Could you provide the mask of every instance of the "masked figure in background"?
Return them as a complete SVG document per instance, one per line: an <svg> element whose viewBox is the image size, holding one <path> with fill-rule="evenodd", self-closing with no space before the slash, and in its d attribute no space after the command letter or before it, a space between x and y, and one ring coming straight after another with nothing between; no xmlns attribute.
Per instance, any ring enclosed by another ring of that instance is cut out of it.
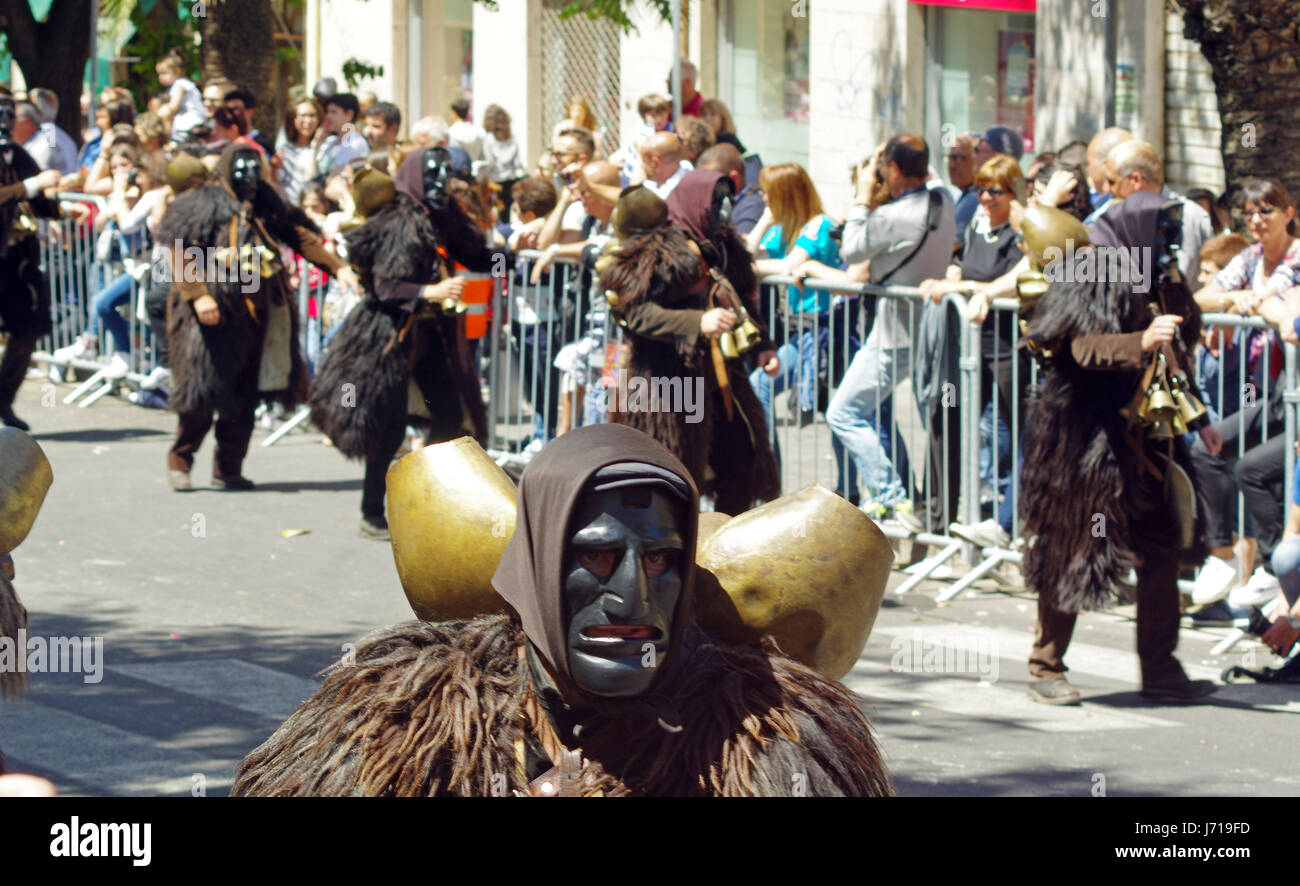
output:
<svg viewBox="0 0 1300 886"><path fill-rule="evenodd" d="M548 444L525 469L519 491L516 527L491 582L512 613L444 623L408 622L370 635L358 645L354 661L334 666L317 693L242 764L233 795L323 795L478 796L887 795L893 792L867 721L853 696L843 685L776 653L753 646L731 646L703 633L693 620L698 497L688 471L658 443L629 428L605 423L576 429Z"/></svg>
<svg viewBox="0 0 1300 886"><path fill-rule="evenodd" d="M301 209L288 206L271 185L263 158L256 148L236 141L222 152L211 181L174 201L160 224L159 241L172 247L172 291L168 311L169 347L173 384L168 406L179 415L179 429L168 459L170 484L181 492L192 488L189 475L193 460L217 413L213 485L220 489L252 489L253 483L242 475L259 396L276 399L289 409L305 396L306 370L300 353L296 299L280 256L283 243L350 287L357 284L355 275L322 246L320 232Z"/></svg>
<svg viewBox="0 0 1300 886"><path fill-rule="evenodd" d="M8 335L3 357L0 361L0 423L26 431L29 427L13 413L13 402L25 376L36 342L51 330L51 318L49 290L41 270L37 217L58 218L58 203L43 196L40 192L57 184L59 179L57 170L42 172L30 155L10 137L15 116L13 100L7 95L0 95L0 330Z"/></svg>
<svg viewBox="0 0 1300 886"><path fill-rule="evenodd" d="M714 190L731 182L713 170L698 170L688 174L677 187L688 189L675 199L677 226L669 222L670 207L642 186L625 189L612 216L617 238L610 246L612 258L599 279L615 315L632 339L626 365L617 369L614 387L606 393L611 420L636 428L654 437L686 465L699 489L713 497L715 510L733 515L779 495L779 476L762 409L748 382L743 355L750 350L760 354L760 362L779 369L771 344L751 316L746 301L757 291L748 253L735 251L729 223L713 214L727 198ZM732 278L744 288L739 296Z"/></svg>
<svg viewBox="0 0 1300 886"><path fill-rule="evenodd" d="M1195 479L1186 441L1170 427L1175 414L1211 446L1217 435L1195 408L1200 400L1187 361L1200 335L1200 313L1176 269L1178 223L1161 223L1162 197L1138 191L1104 214L1091 231L1092 249L1064 253L1075 266L1047 278L1097 282L1053 282L1036 307L1028 340L1045 370L1041 391L1028 412L1020 501L1027 538L1033 539L1024 557L1024 575L1039 597L1037 634L1030 661L1030 697L1049 704L1079 704L1079 693L1066 681L1064 658L1079 612L1111 604L1116 584L1130 567L1137 570L1137 630L1143 697L1185 702L1214 692L1213 682L1189 680L1175 656L1181 604L1176 581L1181 561L1199 564L1206 554L1204 504L1194 495ZM1156 384L1160 377L1170 378L1170 387Z"/></svg>
<svg viewBox="0 0 1300 886"><path fill-rule="evenodd" d="M475 366L466 340L463 308L459 302L465 280L451 276L450 263L455 260L473 271L506 270L508 256L490 251L483 236L448 192L452 165L446 149L428 148L407 156L393 181L384 188L381 174L372 173L359 202L370 214L363 225L347 235L349 263L361 269L366 300L349 314L332 343L312 384L310 401L314 423L330 437L343 456L365 460L361 535L382 540L388 537L384 508L384 476L404 437L408 423L424 426L426 444L470 435L486 446L487 418Z"/></svg>

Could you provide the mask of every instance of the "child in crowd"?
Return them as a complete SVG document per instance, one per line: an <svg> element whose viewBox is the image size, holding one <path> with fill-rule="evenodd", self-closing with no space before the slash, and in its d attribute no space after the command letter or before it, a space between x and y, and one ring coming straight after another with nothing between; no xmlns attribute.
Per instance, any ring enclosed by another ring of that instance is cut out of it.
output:
<svg viewBox="0 0 1300 886"><path fill-rule="evenodd" d="M651 136L660 131L675 131L670 120L672 107L671 99L661 94L648 94L640 98L637 105L638 113L642 120L632 143L624 147L610 159L620 170L620 179L623 187L642 182L645 177L641 162L641 148Z"/></svg>
<svg viewBox="0 0 1300 886"><path fill-rule="evenodd" d="M157 62L156 69L160 84L167 89L167 102L157 109L158 116L170 124L172 142L182 142L190 129L204 123L207 118L204 108L201 93L194 82L183 76L184 70L184 59L178 52L173 51Z"/></svg>

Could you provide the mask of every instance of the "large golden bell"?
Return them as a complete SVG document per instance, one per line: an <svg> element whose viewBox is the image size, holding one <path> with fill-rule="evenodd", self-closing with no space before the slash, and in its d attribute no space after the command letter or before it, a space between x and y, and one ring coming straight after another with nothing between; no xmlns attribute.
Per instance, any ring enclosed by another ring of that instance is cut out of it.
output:
<svg viewBox="0 0 1300 886"><path fill-rule="evenodd" d="M1176 376L1173 383L1172 394L1180 420L1187 426L1206 414L1206 409L1203 403L1192 394L1185 380L1181 376Z"/></svg>
<svg viewBox="0 0 1300 886"><path fill-rule="evenodd" d="M419 618L429 621L453 620L506 611L506 604L492 588L490 582L516 523L516 489L510 478L471 437L464 437L411 452L391 467L387 475L387 511L392 547L398 575L411 607Z"/></svg>
<svg viewBox="0 0 1300 886"><path fill-rule="evenodd" d="M696 621L706 631L731 643L754 643L769 633L785 654L837 680L851 669L866 643L882 601L894 555L886 538L860 511L822 487L811 486L733 518L720 514L700 514L697 545ZM515 525L515 489L509 478L470 437L430 446L402 458L387 472L388 519L399 579L417 617L433 622L505 611L506 605L491 587L491 579Z"/></svg>
<svg viewBox="0 0 1300 886"><path fill-rule="evenodd" d="M0 554L8 553L18 547L28 535L53 480L52 470L47 458L37 443L25 433L15 428L0 427Z"/></svg>
<svg viewBox="0 0 1300 886"><path fill-rule="evenodd" d="M1034 204L1025 209L1021 223L1022 238L1033 269L1041 271L1055 260L1063 259L1068 251L1081 249L1090 245L1087 229L1079 219L1057 208Z"/></svg>
<svg viewBox="0 0 1300 886"><path fill-rule="evenodd" d="M714 532L700 547L696 603L699 624L729 642L750 643L769 633L787 655L837 680L849 672L864 648L882 602L894 556L886 536L861 511L823 487L813 485L739 515Z"/></svg>

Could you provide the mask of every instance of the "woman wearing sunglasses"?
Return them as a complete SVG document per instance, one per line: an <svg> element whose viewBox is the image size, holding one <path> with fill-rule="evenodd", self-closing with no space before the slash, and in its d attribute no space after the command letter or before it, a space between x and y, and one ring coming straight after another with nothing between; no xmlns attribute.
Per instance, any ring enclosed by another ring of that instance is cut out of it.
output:
<svg viewBox="0 0 1300 886"><path fill-rule="evenodd" d="M945 278L924 281L920 286L922 293L938 303L949 291L974 296L982 284L997 279L1015 266L1022 256L1011 220L1015 183L1024 177L1017 162L1008 155L998 154L980 165L975 178L975 188L980 204L965 231L963 244ZM998 489L1005 494L1009 493L1011 462L1010 432L1012 403L1019 411L1029 376L1029 370L1023 352L1018 355L1012 344L1013 312L988 311L981 324L981 404L990 404L996 384L998 422L991 427L998 440L996 466L989 462L990 479L996 473ZM994 538L980 538L983 543L1010 541L992 520L979 526L995 534ZM1019 360L1018 392L1012 385L1012 365Z"/></svg>

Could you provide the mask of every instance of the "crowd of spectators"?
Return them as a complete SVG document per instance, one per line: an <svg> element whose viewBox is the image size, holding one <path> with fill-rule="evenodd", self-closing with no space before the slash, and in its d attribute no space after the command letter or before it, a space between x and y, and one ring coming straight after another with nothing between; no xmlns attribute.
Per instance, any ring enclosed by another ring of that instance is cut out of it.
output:
<svg viewBox="0 0 1300 886"><path fill-rule="evenodd" d="M1267 329L1209 327L1195 359L1198 380L1225 444L1213 455L1198 440L1193 448L1210 513L1215 550L1194 594L1206 620L1239 618L1277 593L1287 613L1297 606L1300 497L1287 518L1281 480L1289 445L1282 431L1282 341L1300 342L1300 242L1293 199L1276 179L1246 181L1233 208L1205 189L1171 193L1157 148L1116 127L1027 158L1020 135L1005 125L957 136L946 149L947 186L933 168L929 145L914 135L898 134L855 166L851 209L843 220L828 215L807 171L795 162L766 166L746 149L727 105L697 92L694 66L683 64L681 117L665 93L646 93L635 105L641 122L621 146L592 106L614 111L606 96L574 96L551 127L550 148L529 163L505 108L490 104L477 122L465 97L451 102L446 115L405 122L396 104L339 90L331 78L294 90L278 132L261 132L253 124L261 97L218 78L201 84L186 78L180 56L167 56L156 67L163 92L138 108L124 88L102 90L80 147L56 125L58 96L39 87L17 98L14 136L43 168L59 173L58 189L104 198L92 216L103 260L138 257L175 191L194 181L194 167L174 164L182 156L211 168L220 150L237 141L260 149L285 199L317 220L331 249L356 214L349 188L359 169L392 172L419 147L442 146L451 155L457 197L488 239L516 251L539 250L526 269L532 285L510 306L509 327L525 390L533 392L537 447L569 428L599 418L604 306L590 296L590 260L608 241L619 190L640 183L665 200L696 166L716 170L732 183L732 222L745 240L759 275L782 275L794 281L771 290L764 317L780 345L778 374L754 366L750 381L773 422L776 398L789 390L796 424L825 413L838 468L837 491L879 521L895 520L909 531L948 532L987 547L1016 545L1011 427L1023 425L1030 371L1010 312L990 309L995 299L1016 294L1016 278L1029 267L1021 246L1020 219L1030 203L1058 207L1090 226L1131 193L1150 191L1182 205L1179 268L1203 310L1262 316ZM940 304L950 292L966 297L966 320L981 326L981 499L990 517L978 524L947 524L956 510L957 433L938 404L942 387L954 378L957 335ZM102 332L112 339L111 372L125 374L130 343L119 309L132 285L130 269L96 282L91 323L63 356L93 357ZM895 389L909 378L927 443L911 453L894 433ZM854 298L807 286L808 280L920 286L923 299ZM1250 239L1230 231L1232 208L1239 209ZM165 365L150 375L147 388L166 385ZM330 327L340 318L321 303L319 321ZM577 273L556 273L561 259L579 260ZM313 275L313 291L328 292L328 281ZM1281 648L1290 634L1280 626L1272 640Z"/></svg>

